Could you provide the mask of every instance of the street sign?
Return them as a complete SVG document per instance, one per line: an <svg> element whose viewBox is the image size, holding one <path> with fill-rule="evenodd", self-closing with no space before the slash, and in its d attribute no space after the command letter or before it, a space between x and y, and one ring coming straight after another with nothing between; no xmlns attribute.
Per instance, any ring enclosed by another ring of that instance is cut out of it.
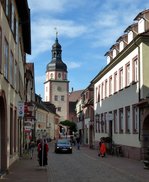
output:
<svg viewBox="0 0 149 182"><path fill-rule="evenodd" d="M19 101L18 104L18 117L24 117L24 102L23 101Z"/></svg>

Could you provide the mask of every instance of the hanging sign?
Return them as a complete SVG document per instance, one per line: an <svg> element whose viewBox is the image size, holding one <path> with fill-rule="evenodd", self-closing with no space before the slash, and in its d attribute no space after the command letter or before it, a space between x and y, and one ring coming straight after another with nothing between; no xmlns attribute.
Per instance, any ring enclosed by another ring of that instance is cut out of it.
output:
<svg viewBox="0 0 149 182"><path fill-rule="evenodd" d="M18 104L18 117L24 117L24 102L23 101L19 101Z"/></svg>

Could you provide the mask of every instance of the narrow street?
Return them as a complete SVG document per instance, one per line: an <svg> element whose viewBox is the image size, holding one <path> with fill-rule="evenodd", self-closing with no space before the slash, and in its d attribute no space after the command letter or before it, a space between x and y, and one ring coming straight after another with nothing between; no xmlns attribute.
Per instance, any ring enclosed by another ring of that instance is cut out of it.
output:
<svg viewBox="0 0 149 182"><path fill-rule="evenodd" d="M48 181L51 182L100 182L120 182L118 181L125 182L147 182L149 178L149 171L143 169L143 163L139 161L136 161L124 158L111 156L107 156L106 158L101 158L97 156L97 150L93 150L89 149L86 147L82 147L81 150L76 150L75 146L73 149L73 153L71 154L55 154L54 151L54 144L50 143L49 160L49 164L47 168L48 176Z"/></svg>

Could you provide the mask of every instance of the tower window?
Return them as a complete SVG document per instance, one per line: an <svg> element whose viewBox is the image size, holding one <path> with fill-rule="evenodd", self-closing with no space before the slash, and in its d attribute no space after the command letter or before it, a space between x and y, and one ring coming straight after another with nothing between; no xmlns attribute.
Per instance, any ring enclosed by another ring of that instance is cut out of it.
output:
<svg viewBox="0 0 149 182"><path fill-rule="evenodd" d="M61 78L61 73L58 73L58 78Z"/></svg>
<svg viewBox="0 0 149 182"><path fill-rule="evenodd" d="M59 107L57 108L58 112L61 112L61 107Z"/></svg>
<svg viewBox="0 0 149 182"><path fill-rule="evenodd" d="M64 96L61 96L61 101L64 101Z"/></svg>
<svg viewBox="0 0 149 182"><path fill-rule="evenodd" d="M55 102L56 101L58 101L58 96L56 94L54 97Z"/></svg>
<svg viewBox="0 0 149 182"><path fill-rule="evenodd" d="M51 79L53 79L53 73L50 74Z"/></svg>

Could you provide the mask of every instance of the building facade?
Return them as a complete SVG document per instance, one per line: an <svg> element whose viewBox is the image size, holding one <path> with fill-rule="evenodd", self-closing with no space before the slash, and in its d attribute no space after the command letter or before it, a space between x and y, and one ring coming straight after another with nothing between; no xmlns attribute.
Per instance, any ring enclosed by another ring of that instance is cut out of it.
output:
<svg viewBox="0 0 149 182"><path fill-rule="evenodd" d="M55 105L57 109L57 113L60 117L60 121L63 121L68 119L69 117L69 82L67 78L67 68L66 64L62 61L62 51L61 46L58 41L58 40L57 36L54 45L53 43L52 50L52 61L47 65L46 72L46 80L44 84L45 84L45 92L44 90L45 100L46 102L49 101Z"/></svg>
<svg viewBox="0 0 149 182"><path fill-rule="evenodd" d="M147 98L149 94L149 75L148 71L149 67L148 59L149 55L149 10L145 10L137 15L135 19L135 23L131 25L124 31L124 35L121 36L105 55L107 56L107 66L91 81L94 85L94 98L95 120L95 140L97 144L101 137L107 137L107 136L112 138L113 143L121 145L124 156L130 158L140 159L145 157L144 155L146 147L149 145L149 113L148 102Z"/></svg>
<svg viewBox="0 0 149 182"><path fill-rule="evenodd" d="M82 99L82 106L84 118L84 144L90 146L88 147L93 148L94 144L94 88L92 84L90 84L82 93L81 95Z"/></svg>
<svg viewBox="0 0 149 182"><path fill-rule="evenodd" d="M25 70L24 66L26 61L26 53L31 55L31 47L30 24L30 10L28 6L27 0L22 1L18 0L1 0L0 3L0 173L5 172L14 161L18 158L21 146L22 145L20 137L23 130L22 121L23 123L23 115L18 118L18 114L22 114L23 110L18 110L18 103L23 103L25 99L25 89L24 76Z"/></svg>

